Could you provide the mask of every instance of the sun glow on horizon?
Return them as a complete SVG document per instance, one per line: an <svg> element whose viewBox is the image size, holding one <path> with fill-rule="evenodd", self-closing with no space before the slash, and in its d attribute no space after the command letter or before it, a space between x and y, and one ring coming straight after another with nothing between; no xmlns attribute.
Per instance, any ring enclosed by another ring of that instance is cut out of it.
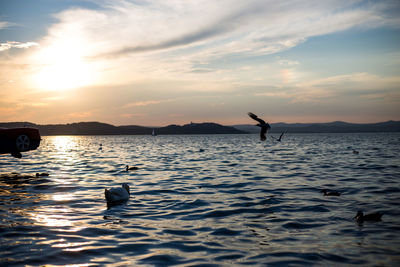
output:
<svg viewBox="0 0 400 267"><path fill-rule="evenodd" d="M59 91L78 88L92 84L95 80L95 74L93 65L85 60L83 54L83 44L78 45L67 42L64 42L60 41L53 45L42 49L35 56L35 61L41 67L33 76L33 80L36 87L43 90L55 91Z"/></svg>

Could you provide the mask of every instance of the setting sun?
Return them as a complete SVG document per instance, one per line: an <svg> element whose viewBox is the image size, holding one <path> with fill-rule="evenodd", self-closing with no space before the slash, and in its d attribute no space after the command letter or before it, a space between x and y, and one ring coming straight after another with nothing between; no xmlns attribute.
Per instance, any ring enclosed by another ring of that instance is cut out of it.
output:
<svg viewBox="0 0 400 267"><path fill-rule="evenodd" d="M68 43L61 43L43 49L36 55L36 59L41 67L34 75L33 79L36 86L41 89L54 91L78 88L84 86L91 84L94 80L94 73L90 64L83 59L82 52L77 45L72 45Z"/></svg>

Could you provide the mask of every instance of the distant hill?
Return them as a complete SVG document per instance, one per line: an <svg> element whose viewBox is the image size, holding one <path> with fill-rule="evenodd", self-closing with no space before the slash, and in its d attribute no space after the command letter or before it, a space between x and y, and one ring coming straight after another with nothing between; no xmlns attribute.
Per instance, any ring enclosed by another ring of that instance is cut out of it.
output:
<svg viewBox="0 0 400 267"><path fill-rule="evenodd" d="M27 122L14 122L12 123L0 123L0 127L8 128L21 127L29 127L38 128L42 136L43 135L112 135L131 134L135 131L131 131L123 127L119 127L108 124L96 122L83 122L67 124L56 124L40 125ZM149 128L148 130L149 134L151 131Z"/></svg>
<svg viewBox="0 0 400 267"><path fill-rule="evenodd" d="M56 124L40 125L28 122L10 122L6 123L0 123L0 128L31 127L39 129L41 135L133 135L150 135L154 129L156 133L162 135L185 134L189 135L194 134L232 134L259 133L260 129L254 125L243 125L225 126L214 123L193 123L182 125L171 125L164 127L148 127L132 125L122 126L116 126L104 123L96 122L83 122L67 124ZM296 123L292 124L284 123L272 123L270 133L279 133L286 131L293 133L342 133L365 132L400 132L400 121L391 121L379 123L367 124L361 124L349 123L337 121L328 123Z"/></svg>
<svg viewBox="0 0 400 267"><path fill-rule="evenodd" d="M83 122L67 124L58 124L40 125L27 122L11 122L7 123L0 123L0 127L4 128L29 127L38 128L42 136L51 135L148 135L152 134L153 129L159 134L167 135L172 134L244 134L245 132L228 126L224 126L214 123L192 123L181 126L177 125L170 125L165 127L153 128L133 125L123 126L118 126L97 122Z"/></svg>
<svg viewBox="0 0 400 267"><path fill-rule="evenodd" d="M400 121L390 121L378 123L366 124L349 123L338 121L334 122L326 123L296 123L292 124L284 123L272 123L270 133L280 133L286 131L293 133L343 133L366 132L400 132ZM252 125L247 124L245 125L234 125L235 128L244 131L251 133L259 133L259 127Z"/></svg>
<svg viewBox="0 0 400 267"><path fill-rule="evenodd" d="M228 126L223 126L219 124L213 123L191 123L181 126L175 125L171 125L164 127L158 128L157 131L158 134L242 134L247 132Z"/></svg>

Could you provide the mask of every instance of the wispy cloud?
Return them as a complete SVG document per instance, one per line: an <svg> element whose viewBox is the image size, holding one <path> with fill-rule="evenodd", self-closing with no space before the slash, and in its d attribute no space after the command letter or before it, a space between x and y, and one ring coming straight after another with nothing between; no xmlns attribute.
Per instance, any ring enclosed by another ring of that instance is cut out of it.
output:
<svg viewBox="0 0 400 267"><path fill-rule="evenodd" d="M144 117L145 114L135 113L123 113L119 115L121 116L120 117L128 119L136 118L140 117Z"/></svg>
<svg viewBox="0 0 400 267"><path fill-rule="evenodd" d="M377 3L363 3L363 1L299 1L295 0L282 2L276 1L253 0L244 2L232 0L210 1L146 1L140 4L136 1L107 1L107 9L99 11L80 9L74 9L63 12L58 15L60 22L51 29L50 34L57 37L61 30L84 34L94 49L90 49L92 55L122 56L128 54L192 47L200 54L208 53L214 55L241 53L263 54L274 53L293 47L311 37L345 30L354 27L374 27L387 24L396 25L400 19L386 15L388 8L393 2Z"/></svg>
<svg viewBox="0 0 400 267"><path fill-rule="evenodd" d="M29 48L33 46L37 46L40 44L33 42L27 42L23 43L14 41L9 41L5 43L0 43L0 52L3 51L8 50L12 48L16 48L23 49Z"/></svg>
<svg viewBox="0 0 400 267"><path fill-rule="evenodd" d="M173 100L150 100L148 101L141 101L129 103L123 106L123 108L136 107L141 107L150 105L154 105L166 102L169 102Z"/></svg>
<svg viewBox="0 0 400 267"><path fill-rule="evenodd" d="M4 29L9 27L15 24L5 21L0 21L0 29Z"/></svg>
<svg viewBox="0 0 400 267"><path fill-rule="evenodd" d="M398 84L400 84L400 77L383 77L366 73L351 73L353 74L340 75L304 81L288 87L273 87L263 91L255 92L255 96L286 99L291 103L332 103L345 98L347 102L350 99L356 100L361 98L370 99L382 98L385 96L386 100L391 102L400 100L400 95L398 92ZM393 99L388 99L389 95Z"/></svg>
<svg viewBox="0 0 400 267"><path fill-rule="evenodd" d="M300 64L300 62L299 61L284 59L282 59L277 62L280 65L287 67L295 66Z"/></svg>
<svg viewBox="0 0 400 267"><path fill-rule="evenodd" d="M73 121L80 120L86 120L90 119L93 115L93 112L91 111L86 111L82 112L73 112L65 114L65 118L69 119Z"/></svg>
<svg viewBox="0 0 400 267"><path fill-rule="evenodd" d="M232 65L226 68L216 68L212 65L231 60L238 60L260 55L274 54L294 47L312 37L341 31L357 27L371 28L377 25L394 25L399 19L386 14L391 2L379 3L372 2L336 0L318 1L306 1L292 0L283 2L277 1L254 0L246 1L232 0L210 1L203 0L189 1L137 1L103 1L103 9L92 10L79 8L70 9L55 15L59 22L50 27L47 36L40 41L41 48L49 50L54 55L53 59L61 64L63 59L56 59L62 55L71 54L68 58L76 58L81 62L90 62L100 78L96 81L98 85L111 84L128 84L133 81L149 79L171 79L191 81L201 76L203 81L210 81L206 86L214 86L216 80L220 82L234 80L237 75L232 69ZM287 67L293 67L299 62L287 60L279 62ZM43 57L39 55L38 65Z"/></svg>

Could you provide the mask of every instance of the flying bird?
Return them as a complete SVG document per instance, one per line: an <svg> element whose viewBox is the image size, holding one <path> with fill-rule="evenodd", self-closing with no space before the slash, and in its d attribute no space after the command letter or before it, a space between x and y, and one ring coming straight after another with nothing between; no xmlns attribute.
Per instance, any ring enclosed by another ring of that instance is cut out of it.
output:
<svg viewBox="0 0 400 267"><path fill-rule="evenodd" d="M248 114L250 117L258 122L259 122L256 126L262 127L261 128L260 137L261 141L265 141L266 139L266 135L267 131L271 128L270 125L263 120L259 118L258 117L258 116L250 112Z"/></svg>
<svg viewBox="0 0 400 267"><path fill-rule="evenodd" d="M270 136L276 140L276 141L281 142L283 135L287 132L285 131L283 132L282 132L279 138L276 138L272 136Z"/></svg>

